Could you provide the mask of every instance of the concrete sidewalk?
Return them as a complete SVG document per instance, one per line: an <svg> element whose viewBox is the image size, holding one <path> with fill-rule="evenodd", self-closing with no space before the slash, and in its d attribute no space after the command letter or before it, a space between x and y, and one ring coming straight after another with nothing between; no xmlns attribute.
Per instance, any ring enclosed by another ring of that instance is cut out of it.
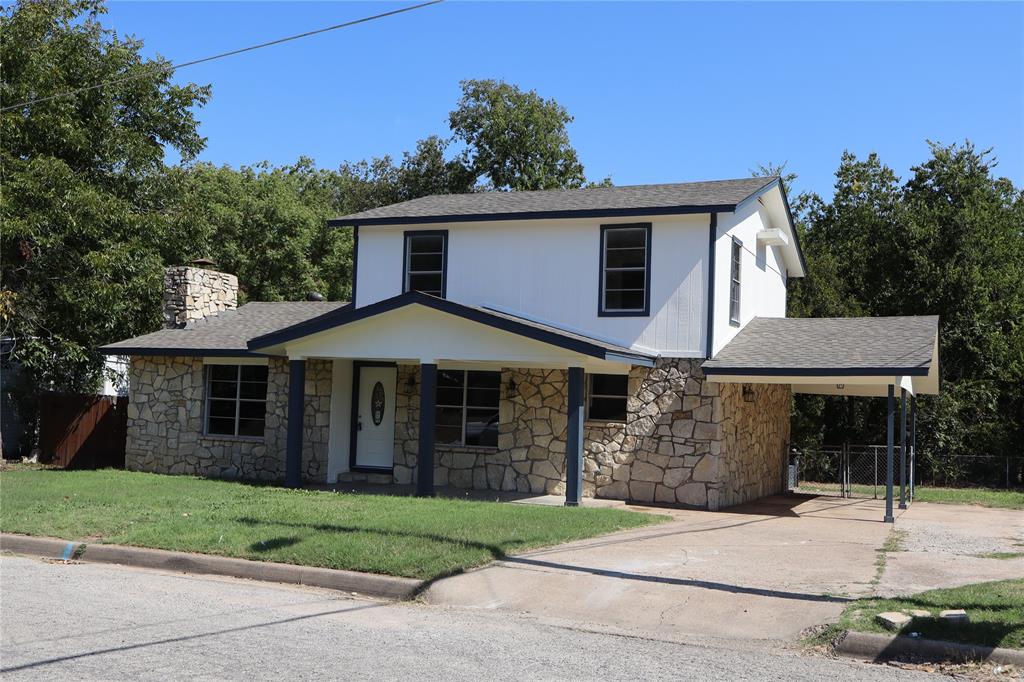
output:
<svg viewBox="0 0 1024 682"><path fill-rule="evenodd" d="M674 517L674 522L526 553L434 584L425 595L430 603L524 612L544 617L607 625L643 634L672 633L724 638L794 640L805 628L835 619L850 598L868 595L875 572L876 549L881 547L893 526L882 523L883 501L828 498L775 497L720 512L657 509Z"/></svg>

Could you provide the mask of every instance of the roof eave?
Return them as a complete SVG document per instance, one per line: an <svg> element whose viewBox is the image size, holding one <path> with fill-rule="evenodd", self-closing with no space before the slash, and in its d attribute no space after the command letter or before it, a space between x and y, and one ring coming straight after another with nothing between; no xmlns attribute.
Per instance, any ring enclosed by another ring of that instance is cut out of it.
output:
<svg viewBox="0 0 1024 682"><path fill-rule="evenodd" d="M97 349L102 355L113 356L173 356L196 357L269 357L268 354L254 352L248 349L202 348L170 347L166 348L138 346L123 347L117 346L104 346Z"/></svg>
<svg viewBox="0 0 1024 682"><path fill-rule="evenodd" d="M741 376L790 376L813 377L852 376L927 376L929 371L929 365L910 367L886 367L864 368L849 367L829 368L786 368L764 367L719 367L703 365L704 375Z"/></svg>
<svg viewBox="0 0 1024 682"><path fill-rule="evenodd" d="M388 217L373 218L341 217L327 220L327 226L334 227L398 226L403 225L432 224L466 222L487 222L587 218L605 218L701 214L706 213L729 212L736 210L738 204L709 204L707 205L687 205L609 209L591 209L473 214L453 214L422 216Z"/></svg>

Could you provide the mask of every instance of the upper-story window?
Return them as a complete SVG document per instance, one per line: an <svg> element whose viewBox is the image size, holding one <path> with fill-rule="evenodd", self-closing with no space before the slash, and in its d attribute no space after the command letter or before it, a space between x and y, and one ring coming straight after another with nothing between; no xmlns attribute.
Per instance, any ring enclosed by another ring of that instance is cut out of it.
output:
<svg viewBox="0 0 1024 682"><path fill-rule="evenodd" d="M645 316L649 314L651 234L651 223L623 225L606 225L601 228L601 270L599 316Z"/></svg>
<svg viewBox="0 0 1024 682"><path fill-rule="evenodd" d="M742 249L742 243L735 239L732 241L731 254L730 283L730 293L729 316L730 323L739 325L740 321L740 290L741 292L740 280Z"/></svg>
<svg viewBox="0 0 1024 682"><path fill-rule="evenodd" d="M405 233L403 268L403 292L417 291L444 298L446 291L447 242L448 235L447 231L414 231Z"/></svg>

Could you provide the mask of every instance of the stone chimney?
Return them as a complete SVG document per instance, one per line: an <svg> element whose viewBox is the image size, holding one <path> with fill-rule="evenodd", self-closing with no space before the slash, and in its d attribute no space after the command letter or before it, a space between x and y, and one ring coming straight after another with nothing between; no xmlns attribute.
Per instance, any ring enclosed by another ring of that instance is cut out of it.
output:
<svg viewBox="0 0 1024 682"><path fill-rule="evenodd" d="M187 266L173 266L166 269L164 280L163 311L164 329L183 328L188 324L225 310L234 310L237 306L238 281L236 276L196 266L215 265L212 261L200 259Z"/></svg>

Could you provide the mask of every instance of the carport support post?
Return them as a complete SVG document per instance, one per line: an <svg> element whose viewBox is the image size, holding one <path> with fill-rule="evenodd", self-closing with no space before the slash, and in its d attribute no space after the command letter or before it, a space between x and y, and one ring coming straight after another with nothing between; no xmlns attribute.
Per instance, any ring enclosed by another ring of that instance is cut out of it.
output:
<svg viewBox="0 0 1024 682"><path fill-rule="evenodd" d="M305 359L289 359L289 382L287 416L286 458L285 465L285 486L291 488L298 488L301 484L301 471L302 441L304 414L305 365Z"/></svg>
<svg viewBox="0 0 1024 682"><path fill-rule="evenodd" d="M911 502L914 498L916 470L916 395L911 397L911 437L910 454L909 491Z"/></svg>
<svg viewBox="0 0 1024 682"><path fill-rule="evenodd" d="M419 445L417 463L416 496L434 496L434 449L435 413L437 374L437 363L424 363L420 365L421 371L420 421L419 426Z"/></svg>
<svg viewBox="0 0 1024 682"><path fill-rule="evenodd" d="M901 426L900 475L900 494L899 509L907 509L907 468L908 464L907 451L907 389L901 388L900 422Z"/></svg>
<svg viewBox="0 0 1024 682"><path fill-rule="evenodd" d="M888 385L887 410L887 457L886 500L884 522L889 523L894 523L893 508L894 457L894 414L895 410L894 399L894 385Z"/></svg>
<svg viewBox="0 0 1024 682"><path fill-rule="evenodd" d="M566 452L566 506L576 506L580 504L582 492L583 440L584 408L583 404L584 392L584 371L582 367L568 367L568 422Z"/></svg>

